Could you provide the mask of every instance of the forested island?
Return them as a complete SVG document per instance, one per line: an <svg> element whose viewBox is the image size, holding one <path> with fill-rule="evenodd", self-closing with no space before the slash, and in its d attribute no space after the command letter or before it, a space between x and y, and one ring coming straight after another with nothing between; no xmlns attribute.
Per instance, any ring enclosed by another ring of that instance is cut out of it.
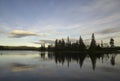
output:
<svg viewBox="0 0 120 81"><path fill-rule="evenodd" d="M103 42L101 40L101 44L97 44L95 38L94 33L93 33L91 38L91 42L89 46L87 46L85 45L83 40L81 36L80 36L79 40L75 41L77 42L71 43L71 42L68 36L66 43L64 39L58 40L57 38L55 41L54 45L50 45L47 47L45 47L45 44L43 44L39 47L34 47L20 46L0 46L0 50L30 50L45 51L76 51L80 52L95 51L102 51L106 52L104 51L111 52L109 51L119 52L120 48L120 47L116 47L114 44L114 40L115 39L111 38L109 44L111 45L106 47L103 46Z"/></svg>

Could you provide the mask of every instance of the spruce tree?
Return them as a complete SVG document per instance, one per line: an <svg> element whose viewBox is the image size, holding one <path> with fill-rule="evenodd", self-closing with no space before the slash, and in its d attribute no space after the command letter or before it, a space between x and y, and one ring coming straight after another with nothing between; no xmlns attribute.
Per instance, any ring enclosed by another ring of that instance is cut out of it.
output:
<svg viewBox="0 0 120 81"><path fill-rule="evenodd" d="M96 48L97 47L95 37L93 32L92 36L91 45L90 43L90 48L88 49L92 50L95 50Z"/></svg>
<svg viewBox="0 0 120 81"><path fill-rule="evenodd" d="M79 46L80 50L85 50L86 48L86 47L80 35L79 42Z"/></svg>
<svg viewBox="0 0 120 81"><path fill-rule="evenodd" d="M111 47L114 47L114 39L112 38L111 37L110 42Z"/></svg>

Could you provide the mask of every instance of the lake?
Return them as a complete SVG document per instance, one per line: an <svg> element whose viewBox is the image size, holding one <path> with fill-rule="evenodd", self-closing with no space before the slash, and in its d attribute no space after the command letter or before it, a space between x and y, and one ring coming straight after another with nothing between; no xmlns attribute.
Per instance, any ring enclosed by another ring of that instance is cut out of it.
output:
<svg viewBox="0 0 120 81"><path fill-rule="evenodd" d="M48 52L30 51L0 51L0 81L56 81L54 80L59 81L120 81L120 54L113 53L111 54L94 54L75 53L71 53L53 52Z"/></svg>

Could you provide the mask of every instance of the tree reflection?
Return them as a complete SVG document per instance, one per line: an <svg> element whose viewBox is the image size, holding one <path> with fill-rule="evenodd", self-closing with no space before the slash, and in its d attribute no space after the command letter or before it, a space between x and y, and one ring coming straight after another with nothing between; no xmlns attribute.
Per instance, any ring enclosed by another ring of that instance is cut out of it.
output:
<svg viewBox="0 0 120 81"><path fill-rule="evenodd" d="M115 63L115 60L116 54L114 55L112 55L111 60L111 65L113 65L114 67Z"/></svg>
<svg viewBox="0 0 120 81"><path fill-rule="evenodd" d="M78 64L79 62L80 68L82 68L85 58L88 57L91 59L92 66L93 70L94 70L96 66L96 61L98 57L99 59L102 55L91 54L83 53L60 53L58 52L54 54L55 58L56 65L57 63L61 63L64 64L65 60L66 62L67 60L68 68L71 61L72 60L76 61Z"/></svg>
<svg viewBox="0 0 120 81"><path fill-rule="evenodd" d="M96 64L97 60L101 60L101 63L104 63L104 60L107 60L105 59L109 60L110 58L110 61L111 65L115 65L115 58L117 54L111 54L97 53L91 52L93 53L89 52L82 52L84 53L78 52L49 52L48 51L47 56L49 59L54 59L56 64L60 64L64 65L66 62L69 69L69 67L70 63L74 61L78 64L79 64L79 65L81 69L83 65L86 58L90 58L90 61L92 65L92 69L95 70L96 66ZM45 59L45 54L47 53L41 53L40 56L41 54L41 58Z"/></svg>

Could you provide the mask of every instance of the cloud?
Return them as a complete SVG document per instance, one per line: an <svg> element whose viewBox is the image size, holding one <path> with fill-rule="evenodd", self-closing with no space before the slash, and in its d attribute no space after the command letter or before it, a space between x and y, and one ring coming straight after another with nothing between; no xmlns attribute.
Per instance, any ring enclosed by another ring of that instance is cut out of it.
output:
<svg viewBox="0 0 120 81"><path fill-rule="evenodd" d="M22 30L13 30L11 33L10 31L11 37L15 38L19 38L29 36L37 36L37 34L33 32Z"/></svg>
<svg viewBox="0 0 120 81"><path fill-rule="evenodd" d="M11 69L14 73L15 72L28 71L30 71L37 67L38 66L33 65L21 64L17 63L13 63L11 67Z"/></svg>
<svg viewBox="0 0 120 81"><path fill-rule="evenodd" d="M41 40L37 42L32 42L35 44L54 44L55 40Z"/></svg>
<svg viewBox="0 0 120 81"><path fill-rule="evenodd" d="M101 0L97 1L97 0L88 1L88 0L83 3L85 4L82 4L81 0L77 1L73 1L72 3L68 1L67 4L65 2L61 4L62 3L58 3L55 8L51 8L47 11L51 10L53 11L49 14L45 12L44 15L40 15L40 13L38 17L33 17L31 21L29 18L25 18L30 20L25 20L27 21L23 23L23 21L19 19L17 19L21 21L13 20L14 22L14 23L10 23L11 19L12 18L7 18L6 21L8 21L8 19L10 19L9 23L7 22L5 22L2 24L0 24L0 34L4 32L7 32L12 31L8 34L10 34L10 37L19 38L30 36L37 36L42 38L35 40L39 42L35 42L33 43L40 44L41 44L41 42L47 43L51 43L51 40L38 41L38 40L43 39L53 39L57 38L59 39L63 37L64 38L68 36L70 36L71 39L73 37L78 39L80 34L83 38L83 39L87 39L91 38L91 34L95 32L96 38L97 39L107 38L113 36L112 33L119 33L120 27L119 29L120 23L120 12L119 8L120 2L119 0ZM18 30L15 32L16 30L13 29L21 29L23 30ZM14 19L15 16L13 16L13 19ZM21 23L19 24L14 24L17 23ZM29 30L30 31L25 31L25 30ZM17 33L20 32L22 33ZM31 18L31 16L29 17ZM64 13L61 13L62 12ZM35 18L37 19L34 19Z"/></svg>
<svg viewBox="0 0 120 81"><path fill-rule="evenodd" d="M0 34L4 34L4 32L2 31L0 31Z"/></svg>
<svg viewBox="0 0 120 81"><path fill-rule="evenodd" d="M33 42L31 43L38 44L43 44L40 42Z"/></svg>
<svg viewBox="0 0 120 81"><path fill-rule="evenodd" d="M55 42L55 40L40 40L41 44L42 43L54 44ZM77 41L79 39L71 38L70 39L70 40L72 43ZM67 42L67 38L65 38L64 41ZM57 39L60 40L62 39Z"/></svg>
<svg viewBox="0 0 120 81"><path fill-rule="evenodd" d="M54 40L40 40L37 42L32 42L35 44L54 44L56 39L52 39ZM80 39L78 38L79 39L74 38L70 38L70 41L73 43L77 41L78 40ZM67 42L67 38L63 38L65 42ZM60 40L62 39L57 39Z"/></svg>
<svg viewBox="0 0 120 81"><path fill-rule="evenodd" d="M40 40L40 42L45 43L53 44L54 42L54 40Z"/></svg>
<svg viewBox="0 0 120 81"><path fill-rule="evenodd" d="M38 34L34 32L22 30L14 30L9 33L10 35L10 37L16 38L20 38L28 36L49 36L51 34L45 33L40 33Z"/></svg>
<svg viewBox="0 0 120 81"><path fill-rule="evenodd" d="M0 34L7 34L8 30L9 32L11 27L4 23L0 23Z"/></svg>
<svg viewBox="0 0 120 81"><path fill-rule="evenodd" d="M120 28L108 28L103 30L98 32L98 33L105 34L117 33L120 32L120 30L119 32Z"/></svg>
<svg viewBox="0 0 120 81"><path fill-rule="evenodd" d="M79 33L81 35L85 34L89 34L98 31L100 29L102 29L117 26L115 25L119 25L119 22L115 22L119 19L120 19L119 12L119 10L117 10L119 7L119 1L109 0L103 0L97 1L93 0L92 2L88 2L89 4L84 5L80 5L76 3L75 4L71 3L62 6L68 6L64 8L66 9L62 9L61 7L56 7L53 13L55 15L48 17L44 19L45 18L41 18L43 19L39 18L36 23L36 20L35 23L31 24L31 26L28 26L28 28L35 32L40 33L39 35L42 36L46 36L50 35L52 39L53 35L55 36L53 37L59 37L61 35L65 36L70 35L77 35L78 37ZM63 12L66 14L59 14L59 12ZM73 5L72 7L70 6ZM27 31L27 26L26 29ZM79 1L78 2L79 4ZM42 22L43 21L45 22ZM32 28L29 28L30 27Z"/></svg>

